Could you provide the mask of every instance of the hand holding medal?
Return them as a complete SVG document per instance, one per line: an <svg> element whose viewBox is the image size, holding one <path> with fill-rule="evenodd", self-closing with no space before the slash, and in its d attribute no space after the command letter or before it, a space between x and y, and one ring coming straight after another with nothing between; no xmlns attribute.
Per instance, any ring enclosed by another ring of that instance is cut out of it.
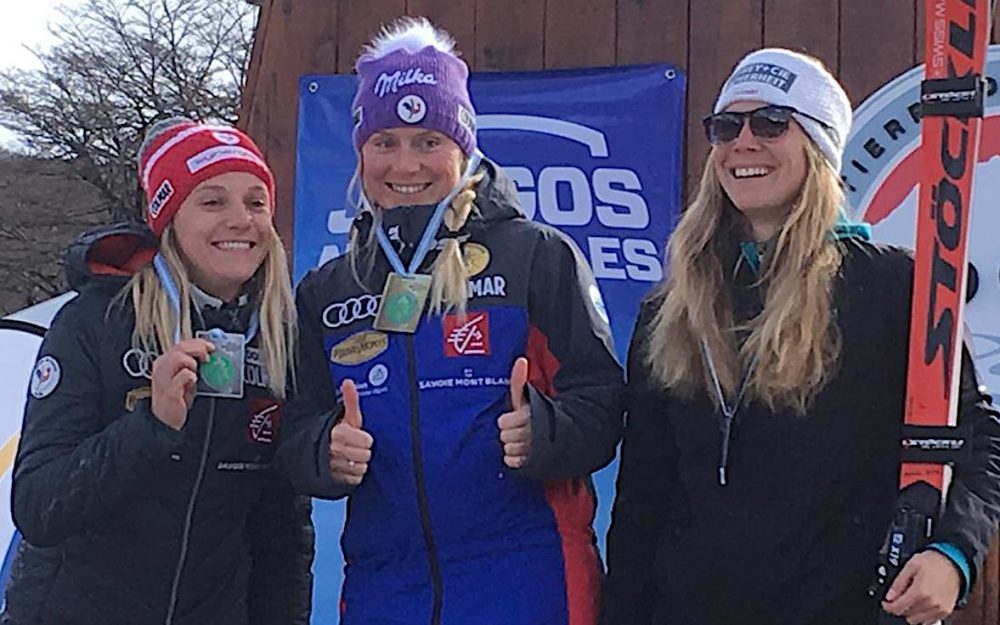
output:
<svg viewBox="0 0 1000 625"><path fill-rule="evenodd" d="M215 348L213 344L205 340L196 338L179 341L169 350L155 359L152 366L151 383L151 392L152 412L158 419L175 430L180 430L185 424L188 411L194 400L198 376L199 363L207 362Z"/></svg>
<svg viewBox="0 0 1000 625"><path fill-rule="evenodd" d="M359 485L366 474L373 444L373 437L362 429L363 423L358 392L353 381L348 379L341 384L342 398L344 409L343 418L331 429L329 450L330 458L330 470L335 481L355 486Z"/></svg>
<svg viewBox="0 0 1000 625"><path fill-rule="evenodd" d="M510 378L510 386L512 411L502 414L497 421L504 450L504 463L511 468L521 468L528 463L531 452L531 420L530 403L525 395L528 376L528 360L523 357L518 357L513 365Z"/></svg>

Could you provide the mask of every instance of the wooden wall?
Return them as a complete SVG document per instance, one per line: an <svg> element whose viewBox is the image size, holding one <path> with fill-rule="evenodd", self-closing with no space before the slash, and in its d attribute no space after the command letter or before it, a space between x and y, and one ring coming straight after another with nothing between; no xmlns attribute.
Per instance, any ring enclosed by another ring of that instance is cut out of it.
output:
<svg viewBox="0 0 1000 625"><path fill-rule="evenodd" d="M261 10L240 123L260 142L276 174L278 185L278 226L286 240L291 242L298 76L308 73L349 73L361 46L384 23L400 15L424 15L453 34L463 55L474 71L525 70L664 62L675 64L688 73L686 164L690 189L691 172L698 172L708 149L699 130L700 118L709 111L721 83L745 52L767 45L796 48L820 58L840 78L855 105L887 81L923 60L923 2L919 0L255 0ZM1000 566L994 549L979 585L966 612L956 621L964 625L998 625L997 598L1000 593Z"/></svg>
<svg viewBox="0 0 1000 625"><path fill-rule="evenodd" d="M279 178L280 230L290 236L298 75L305 73L350 73L361 45L385 22L403 14L427 16L454 35L465 58L476 71L537 69L615 65L649 62L670 62L687 71L689 77L687 171L697 173L707 151L698 128L700 118L709 111L719 86L738 59L748 51L769 44L801 49L822 59L842 80L853 102L858 103L886 81L917 63L922 56L922 2L911 0L313 0L256 0L261 10L241 121L263 144Z"/></svg>

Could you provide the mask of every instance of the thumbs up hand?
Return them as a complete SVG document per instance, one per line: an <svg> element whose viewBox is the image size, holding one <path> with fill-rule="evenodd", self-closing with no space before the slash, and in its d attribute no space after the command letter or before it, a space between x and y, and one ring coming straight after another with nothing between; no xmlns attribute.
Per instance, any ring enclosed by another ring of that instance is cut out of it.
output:
<svg viewBox="0 0 1000 625"><path fill-rule="evenodd" d="M353 381L347 378L341 385L344 409L343 418L331 429L329 451L331 472L335 481L354 486L359 485L367 471L373 444L373 437L362 429L363 419L360 408L360 402L357 389Z"/></svg>
<svg viewBox="0 0 1000 625"><path fill-rule="evenodd" d="M528 377L528 360L523 357L518 357L513 365L510 378L510 387L512 411L502 414L497 421L504 450L504 461L507 466L514 469L522 467L528 463L531 452L531 444L530 405L526 396L526 388Z"/></svg>

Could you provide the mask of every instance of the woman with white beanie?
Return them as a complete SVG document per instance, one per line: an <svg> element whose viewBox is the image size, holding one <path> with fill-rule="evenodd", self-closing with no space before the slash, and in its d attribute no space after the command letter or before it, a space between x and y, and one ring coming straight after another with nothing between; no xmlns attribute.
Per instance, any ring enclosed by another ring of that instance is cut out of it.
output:
<svg viewBox="0 0 1000 625"><path fill-rule="evenodd" d="M757 50L743 58L723 86L713 111L703 122L712 148L696 195L669 241L669 276L644 302L631 345L628 365L627 420L613 521L608 538L609 573L604 599L604 622L609 625L670 624L685 625L834 624L875 625L881 608L912 623L931 623L950 613L975 580L1000 518L1000 424L988 398L979 389L968 353L963 353L961 423L972 427L974 455L956 468L947 510L928 547L909 562L884 597L867 597L896 497L906 373L913 259L909 251L869 242L867 226L845 222L839 168L851 118L850 102L837 80L815 59L786 49Z"/></svg>

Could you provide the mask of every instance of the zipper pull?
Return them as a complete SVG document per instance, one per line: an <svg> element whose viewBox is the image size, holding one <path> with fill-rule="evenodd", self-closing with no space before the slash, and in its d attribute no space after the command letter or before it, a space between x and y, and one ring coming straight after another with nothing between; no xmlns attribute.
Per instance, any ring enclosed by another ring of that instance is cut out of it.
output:
<svg viewBox="0 0 1000 625"><path fill-rule="evenodd" d="M721 435L719 463L718 468L718 476L720 486L726 486L728 481L728 460L731 430L734 414L724 407L723 412L723 417L720 424Z"/></svg>

